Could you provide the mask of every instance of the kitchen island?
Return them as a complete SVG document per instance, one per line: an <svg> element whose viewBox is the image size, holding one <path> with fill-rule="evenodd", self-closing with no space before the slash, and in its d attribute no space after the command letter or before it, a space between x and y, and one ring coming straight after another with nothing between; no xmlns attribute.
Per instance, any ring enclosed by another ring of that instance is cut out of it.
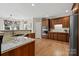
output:
<svg viewBox="0 0 79 59"><path fill-rule="evenodd" d="M16 36L18 37L14 36L16 37L12 37L12 40L7 42L8 43L2 43L1 48L1 56L34 56L35 54L35 39L30 38L22 36Z"/></svg>

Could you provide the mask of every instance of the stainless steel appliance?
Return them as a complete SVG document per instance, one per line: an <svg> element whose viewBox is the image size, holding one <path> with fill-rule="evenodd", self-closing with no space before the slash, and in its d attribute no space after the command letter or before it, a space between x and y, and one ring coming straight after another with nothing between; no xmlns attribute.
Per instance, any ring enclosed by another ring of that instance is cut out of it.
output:
<svg viewBox="0 0 79 59"><path fill-rule="evenodd" d="M77 55L77 37L78 29L77 31L78 27L78 15L76 14L74 14L70 16L70 41L69 39L70 47L70 53L68 53L72 56Z"/></svg>
<svg viewBox="0 0 79 59"><path fill-rule="evenodd" d="M48 27L46 26L42 26L42 35L47 35L48 33Z"/></svg>

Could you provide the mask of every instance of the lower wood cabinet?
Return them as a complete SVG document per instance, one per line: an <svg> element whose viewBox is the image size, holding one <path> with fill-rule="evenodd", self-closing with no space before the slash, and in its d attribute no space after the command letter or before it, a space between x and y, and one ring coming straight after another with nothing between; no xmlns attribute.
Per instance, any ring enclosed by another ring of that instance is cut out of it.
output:
<svg viewBox="0 0 79 59"><path fill-rule="evenodd" d="M57 40L60 41L69 42L69 34L68 33L56 32L49 32L48 35L49 39Z"/></svg>
<svg viewBox="0 0 79 59"><path fill-rule="evenodd" d="M48 34L44 35L42 35L43 40L44 39L48 39Z"/></svg>
<svg viewBox="0 0 79 59"><path fill-rule="evenodd" d="M3 56L34 56L35 54L35 42L33 40L33 42L26 44L22 46L9 51L2 54L0 55Z"/></svg>
<svg viewBox="0 0 79 59"><path fill-rule="evenodd" d="M24 36L26 37L35 38L35 33L31 33L26 35Z"/></svg>
<svg viewBox="0 0 79 59"><path fill-rule="evenodd" d="M67 38L65 33L58 33L58 40L61 41L65 41L65 43Z"/></svg>
<svg viewBox="0 0 79 59"><path fill-rule="evenodd" d="M58 37L57 33L54 32L52 35L52 37L55 41L56 40L58 39L57 35Z"/></svg>
<svg viewBox="0 0 79 59"><path fill-rule="evenodd" d="M52 36L54 36L53 31L50 35L51 40L52 39L56 39Z"/></svg>
<svg viewBox="0 0 79 59"><path fill-rule="evenodd" d="M65 41L69 42L69 34L67 32L67 40Z"/></svg>

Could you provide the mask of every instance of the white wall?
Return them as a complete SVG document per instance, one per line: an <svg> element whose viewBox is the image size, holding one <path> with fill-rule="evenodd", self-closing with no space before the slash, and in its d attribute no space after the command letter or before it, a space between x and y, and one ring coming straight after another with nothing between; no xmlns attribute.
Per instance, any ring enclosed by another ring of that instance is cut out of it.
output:
<svg viewBox="0 0 79 59"><path fill-rule="evenodd" d="M1 18L0 21L0 30L4 30L4 22Z"/></svg>
<svg viewBox="0 0 79 59"><path fill-rule="evenodd" d="M20 24L20 30L24 30L24 22L21 21Z"/></svg>
<svg viewBox="0 0 79 59"><path fill-rule="evenodd" d="M37 38L41 39L41 29L42 25L41 20L43 19L39 18L33 18L34 22L33 20L34 24L33 30L35 33L35 38Z"/></svg>

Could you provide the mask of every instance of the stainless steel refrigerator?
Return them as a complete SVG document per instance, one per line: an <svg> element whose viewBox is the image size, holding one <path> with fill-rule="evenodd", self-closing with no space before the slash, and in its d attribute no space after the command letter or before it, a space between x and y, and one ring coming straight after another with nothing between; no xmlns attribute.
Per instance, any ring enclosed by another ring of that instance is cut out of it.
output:
<svg viewBox="0 0 79 59"><path fill-rule="evenodd" d="M72 56L76 56L77 54L77 45L78 33L78 15L76 14L74 14L70 16L70 40L69 38L70 50L69 55Z"/></svg>

